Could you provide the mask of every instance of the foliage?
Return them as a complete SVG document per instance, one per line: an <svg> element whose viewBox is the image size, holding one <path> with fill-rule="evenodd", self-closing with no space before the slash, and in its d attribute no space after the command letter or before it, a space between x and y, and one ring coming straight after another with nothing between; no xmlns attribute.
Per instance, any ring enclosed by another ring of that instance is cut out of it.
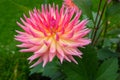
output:
<svg viewBox="0 0 120 80"><path fill-rule="evenodd" d="M50 63L45 66L45 68L42 67L41 64L29 70L29 68L27 58L30 54L28 53L21 53L19 52L19 48L16 47L16 44L20 44L14 40L14 35L16 35L15 30L20 30L20 28L16 25L16 21L19 21L19 18L22 17L23 13L28 14L28 11L33 9L34 7L39 8L41 4L51 3L50 4L54 3L59 5L60 7L62 4L62 0L10 0L0 0L0 10L1 8L0 15L0 62L1 60L0 69L0 80L27 80L29 76L30 76L35 73L41 73L43 77L44 76L49 77L53 80L116 80L118 78L118 80L120 79L119 76L120 65L119 61L120 57L120 4L119 0L112 0L112 2L108 4L104 4L106 0L101 0L101 5L99 10L98 7L100 0L74 0L74 2L83 12L82 18L88 18L89 20L88 27L91 28L91 32L89 36L92 40L92 44L81 49L80 47L80 50L84 53L82 59L75 57L75 58L78 62L78 64L71 63L64 61L63 65L56 59Z"/></svg>
<svg viewBox="0 0 120 80"><path fill-rule="evenodd" d="M117 72L118 68L118 60L115 58L111 58L109 59L104 61L99 68L97 74L97 79L95 80L116 80L116 79L118 75L116 72Z"/></svg>

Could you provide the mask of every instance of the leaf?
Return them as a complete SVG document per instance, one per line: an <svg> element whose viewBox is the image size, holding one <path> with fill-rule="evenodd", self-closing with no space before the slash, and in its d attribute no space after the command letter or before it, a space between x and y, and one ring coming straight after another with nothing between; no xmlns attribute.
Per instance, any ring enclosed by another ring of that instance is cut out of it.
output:
<svg viewBox="0 0 120 80"><path fill-rule="evenodd" d="M59 68L58 64L58 60L55 59L55 60L47 64L43 69L44 69L42 75L45 76L52 78L50 79L52 80L63 80L64 77Z"/></svg>
<svg viewBox="0 0 120 80"><path fill-rule="evenodd" d="M75 4L83 11L83 14L86 14L89 18L93 20L91 7L93 6L91 6L92 4L91 0L74 0Z"/></svg>
<svg viewBox="0 0 120 80"><path fill-rule="evenodd" d="M117 74L119 74L117 78L117 80L120 80L120 72Z"/></svg>
<svg viewBox="0 0 120 80"><path fill-rule="evenodd" d="M119 43L120 38L114 38L110 39L111 42L114 43Z"/></svg>
<svg viewBox="0 0 120 80"><path fill-rule="evenodd" d="M83 56L83 57L82 61L84 65L85 69L87 72L87 73L89 80L95 80L96 72L98 65L97 51L96 50L94 47L89 45L90 46L86 46L83 50L82 48ZM93 66L93 64L94 64L94 65Z"/></svg>
<svg viewBox="0 0 120 80"><path fill-rule="evenodd" d="M111 58L116 57L118 56L118 54L114 52L107 48L103 48L103 49L98 50L98 58L101 60L103 60L113 57Z"/></svg>
<svg viewBox="0 0 120 80"><path fill-rule="evenodd" d="M63 75L60 71L58 64L58 62L59 61L55 60L49 63L47 63L47 64L43 69L42 64L42 63L38 65L37 66L32 68L30 71L31 71L30 74L31 75L34 73L42 73L42 76L50 77L51 79L52 80L63 80L64 76Z"/></svg>
<svg viewBox="0 0 120 80"><path fill-rule="evenodd" d="M111 39L105 38L104 37L103 47L110 47L112 44L110 40Z"/></svg>
<svg viewBox="0 0 120 80"><path fill-rule="evenodd" d="M47 76L52 77L58 70L57 63L54 61L53 61L49 63L44 67L43 75L42 73L43 76Z"/></svg>
<svg viewBox="0 0 120 80"><path fill-rule="evenodd" d="M63 76L62 72L58 71L54 74L55 75L51 77L51 80L63 80L64 78L64 74Z"/></svg>
<svg viewBox="0 0 120 80"><path fill-rule="evenodd" d="M77 80L95 80L97 66L97 62L98 58L97 60L97 54L95 49L91 46L88 46L83 49L80 50L83 52L83 58L81 59L77 57L76 58L76 59L78 63L79 64L76 64L72 62L70 63L66 62L61 66L62 68L62 70L66 76L66 80L76 80L77 77Z"/></svg>
<svg viewBox="0 0 120 80"><path fill-rule="evenodd" d="M118 62L117 58L111 58L109 59L104 61L99 68L97 74L97 79L95 80L116 80L117 76L118 76L117 72L118 68Z"/></svg>
<svg viewBox="0 0 120 80"><path fill-rule="evenodd" d="M34 67L30 70L30 74L28 75L31 75L35 73L42 73L43 71L42 64L40 64Z"/></svg>
<svg viewBox="0 0 120 80"><path fill-rule="evenodd" d="M119 16L120 12L120 3L119 2L115 2L117 3L113 3L110 7L109 6L106 12L106 14L109 18L108 19L110 23L110 27L111 26L115 28L117 28L117 26L119 30L120 18L120 14Z"/></svg>
<svg viewBox="0 0 120 80"><path fill-rule="evenodd" d="M119 28L117 29L113 29L107 32L109 33L106 34L112 34L116 35L120 34L120 29Z"/></svg>
<svg viewBox="0 0 120 80"><path fill-rule="evenodd" d="M84 67L84 65L82 65L82 61L80 64L80 60L78 65L74 63L70 63L66 62L61 66L62 68L63 73L66 75L66 79L64 80L76 80L76 78L79 80L88 80L87 77L86 71Z"/></svg>

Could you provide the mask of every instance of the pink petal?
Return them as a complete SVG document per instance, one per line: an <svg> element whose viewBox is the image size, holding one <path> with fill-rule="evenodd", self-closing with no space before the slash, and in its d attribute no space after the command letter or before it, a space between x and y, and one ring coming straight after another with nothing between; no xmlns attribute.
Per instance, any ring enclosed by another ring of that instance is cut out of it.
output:
<svg viewBox="0 0 120 80"><path fill-rule="evenodd" d="M39 47L37 46L32 47L27 49L23 49L19 51L21 52L33 52L39 49Z"/></svg>
<svg viewBox="0 0 120 80"><path fill-rule="evenodd" d="M49 60L48 53L46 53L42 56L43 62L43 67L46 65Z"/></svg>
<svg viewBox="0 0 120 80"><path fill-rule="evenodd" d="M34 67L41 63L42 61L42 59L39 59L37 62L30 66L30 68Z"/></svg>
<svg viewBox="0 0 120 80"><path fill-rule="evenodd" d="M36 54L40 53L38 54L42 53L45 53L48 49L49 48L45 45L43 45L39 50L34 53Z"/></svg>

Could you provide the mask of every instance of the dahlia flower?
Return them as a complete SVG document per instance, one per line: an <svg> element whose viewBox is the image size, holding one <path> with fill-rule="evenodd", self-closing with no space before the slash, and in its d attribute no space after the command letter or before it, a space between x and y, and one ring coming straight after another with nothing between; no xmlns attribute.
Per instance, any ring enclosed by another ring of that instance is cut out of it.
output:
<svg viewBox="0 0 120 80"><path fill-rule="evenodd" d="M75 8L76 12L77 11L80 9L74 4L73 0L62 0L64 1L63 4L67 7L71 9L71 8Z"/></svg>
<svg viewBox="0 0 120 80"><path fill-rule="evenodd" d="M15 36L15 38L16 40L22 42L22 44L16 46L23 48L25 48L19 51L22 52L33 52L33 55L28 58L29 61L30 59L30 63L34 60L36 59L39 60L30 67L33 67L41 63L43 63L43 67L49 62L51 62L55 56L59 59L61 63L65 60L69 61L70 62L72 61L76 63L78 62L72 57L75 56L81 57L82 53L82 52L79 51L77 47L84 47L84 46L89 44L90 42L90 40L86 38L82 38L87 35L90 31L85 25L86 25L88 21L86 19L81 21L79 20L81 13L81 11L76 12L75 9L68 9L63 6L60 8L60 12L57 5L56 7L53 3L52 7L51 5L43 5L41 6L41 10L34 9L34 10L29 12L29 16L30 15L28 18L25 14L24 17L25 19L20 18L23 24L22 24L18 22L16 23L24 30L22 31L15 30L19 34Z"/></svg>

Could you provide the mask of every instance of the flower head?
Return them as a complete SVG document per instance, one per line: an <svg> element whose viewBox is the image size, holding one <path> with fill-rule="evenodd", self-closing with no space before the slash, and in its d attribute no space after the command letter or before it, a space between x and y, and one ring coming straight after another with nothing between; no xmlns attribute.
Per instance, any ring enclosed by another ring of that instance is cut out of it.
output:
<svg viewBox="0 0 120 80"><path fill-rule="evenodd" d="M62 0L65 2L63 3L67 8L72 9L70 8L75 8L76 12L77 11L80 9L74 4L73 0Z"/></svg>
<svg viewBox="0 0 120 80"><path fill-rule="evenodd" d="M21 18L20 18L23 24L22 24L18 22L16 23L25 31L15 31L19 34L14 38L18 41L22 42L22 44L16 46L24 48L26 48L19 51L24 52L33 52L33 55L27 59L31 62L36 59L38 59L39 60L30 67L33 67L37 65L42 62L43 62L43 67L47 64L45 63L51 62L56 55L60 60L60 61L62 64L63 60L66 60L70 62L72 61L76 63L78 62L73 58L73 56L77 56L81 57L82 53L76 48L78 47L82 47L89 44L90 42L90 40L86 38L82 38L87 35L90 31L85 25L86 25L88 21L86 20L81 21L79 20L81 13L81 11L76 12L75 9L71 9L71 10L68 9L63 6L61 7L60 12L57 5L56 7L53 3L53 6L49 5L50 6L44 5L41 6L42 9L40 10L34 9L34 10L29 12L30 17L26 17L24 14L25 21Z"/></svg>

